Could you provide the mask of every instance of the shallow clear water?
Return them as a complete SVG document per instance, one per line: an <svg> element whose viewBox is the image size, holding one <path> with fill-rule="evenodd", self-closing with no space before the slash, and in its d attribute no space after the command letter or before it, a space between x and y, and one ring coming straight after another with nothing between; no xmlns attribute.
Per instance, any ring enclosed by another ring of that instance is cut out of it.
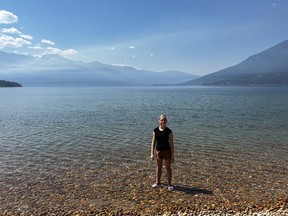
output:
<svg viewBox="0 0 288 216"><path fill-rule="evenodd" d="M169 116L169 126L174 132L176 149L181 150L195 151L199 148L203 149L220 151L226 149L238 151L246 151L252 153L276 151L277 153L275 160L287 159L280 152L287 152L288 128L288 88L226 88L192 87L131 87L127 88L34 88L0 89L1 109L0 162L2 169L9 165L11 159L17 160L16 155L27 158L47 154L55 155L59 154L79 158L92 151L101 151L104 155L106 150L132 148L139 151L149 151L152 129L157 126L157 119L159 114L164 113Z"/></svg>
<svg viewBox="0 0 288 216"><path fill-rule="evenodd" d="M64 174L66 170L77 170L84 175L93 169L109 163L115 168L138 163L144 166L150 155L150 145L153 128L158 127L157 119L160 114L164 113L168 115L168 126L174 131L175 152L179 170L183 169L187 173L192 168L194 177L199 170L199 181L210 179L212 171L215 179L220 178L223 173L237 173L256 178L258 174L267 179L273 179L273 174L277 173L277 185L287 181L288 153L288 87L231 88L211 87L139 87L111 88L6 88L0 89L0 129L0 166L2 189L9 191L16 187L14 181L40 181L38 175L44 170L51 180L54 175L70 181ZM184 182L186 178L179 174L178 181ZM201 167L210 173L200 172ZM2 195L2 201L10 194ZM74 176L74 181L83 181Z"/></svg>

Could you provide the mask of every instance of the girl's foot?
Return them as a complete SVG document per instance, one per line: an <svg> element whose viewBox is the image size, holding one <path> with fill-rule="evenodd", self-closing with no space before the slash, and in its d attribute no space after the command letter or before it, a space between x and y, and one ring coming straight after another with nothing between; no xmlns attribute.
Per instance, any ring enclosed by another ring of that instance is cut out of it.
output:
<svg viewBox="0 0 288 216"><path fill-rule="evenodd" d="M154 183L152 186L152 188L156 188L161 186L161 184L159 183Z"/></svg>
<svg viewBox="0 0 288 216"><path fill-rule="evenodd" d="M166 188L170 191L173 191L174 189L174 187L173 186L169 186Z"/></svg>

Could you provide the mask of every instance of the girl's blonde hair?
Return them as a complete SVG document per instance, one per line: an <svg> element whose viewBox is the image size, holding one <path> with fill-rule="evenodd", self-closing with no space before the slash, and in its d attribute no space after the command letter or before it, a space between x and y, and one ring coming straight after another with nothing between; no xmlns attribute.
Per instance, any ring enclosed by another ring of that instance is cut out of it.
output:
<svg viewBox="0 0 288 216"><path fill-rule="evenodd" d="M163 114L162 113L159 117L160 120L161 118L165 120L167 123L168 119L167 115Z"/></svg>

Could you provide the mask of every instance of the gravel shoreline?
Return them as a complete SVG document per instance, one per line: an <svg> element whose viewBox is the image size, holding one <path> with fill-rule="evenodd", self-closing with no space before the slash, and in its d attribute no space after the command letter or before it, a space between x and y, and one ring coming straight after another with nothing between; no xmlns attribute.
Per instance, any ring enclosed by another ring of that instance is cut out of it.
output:
<svg viewBox="0 0 288 216"><path fill-rule="evenodd" d="M130 153L123 155L121 151L112 161L110 157L103 157L100 162L94 159L100 156L92 155L80 161L72 162L67 160L67 164L44 165L39 168L22 170L4 170L0 178L0 215L69 215L73 216L92 215L173 215L221 215L225 216L236 215L267 215L288 215L288 193L287 189L288 168L284 166L277 166L271 167L267 162L251 164L247 162L250 158L242 158L227 159L197 155L193 155L193 159L185 158L179 159L173 166L173 178L175 190L171 192L165 187L154 189L150 188L155 178L155 161L151 161L140 154L136 155ZM165 184L166 173L163 169L163 184Z"/></svg>

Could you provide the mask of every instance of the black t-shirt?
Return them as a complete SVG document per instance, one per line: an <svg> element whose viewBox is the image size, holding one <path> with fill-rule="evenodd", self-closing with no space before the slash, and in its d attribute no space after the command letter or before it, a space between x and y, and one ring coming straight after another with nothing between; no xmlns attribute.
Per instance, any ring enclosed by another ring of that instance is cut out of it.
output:
<svg viewBox="0 0 288 216"><path fill-rule="evenodd" d="M170 149L169 139L169 135L172 131L167 127L162 131L159 130L159 127L158 127L154 129L154 131L156 139L156 149L159 150L170 150L171 148Z"/></svg>

